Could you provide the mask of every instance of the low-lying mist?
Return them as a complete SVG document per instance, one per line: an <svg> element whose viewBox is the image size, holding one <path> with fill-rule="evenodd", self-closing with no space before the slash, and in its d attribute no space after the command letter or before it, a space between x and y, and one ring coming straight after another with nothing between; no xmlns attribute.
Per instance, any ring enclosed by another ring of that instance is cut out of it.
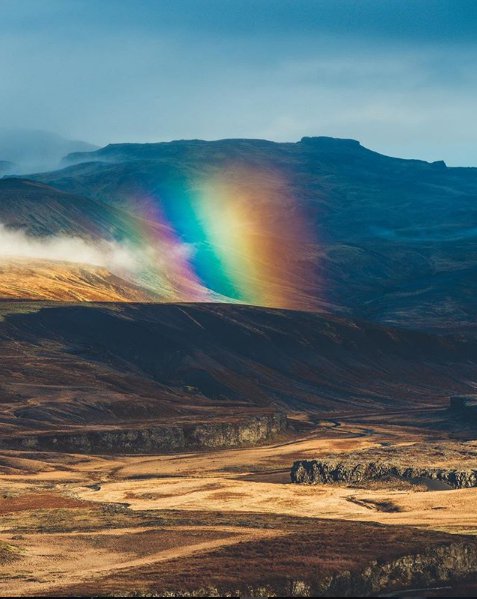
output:
<svg viewBox="0 0 477 599"><path fill-rule="evenodd" d="M60 235L40 238L27 235L24 231L10 229L0 222L0 260L16 258L28 260L49 260L82 264L106 268L112 272L134 272L138 267L138 257L131 247L117 242L103 240L97 241L88 241L82 238Z"/></svg>
<svg viewBox="0 0 477 599"><path fill-rule="evenodd" d="M194 250L189 244L168 241L158 244L145 241L140 243L112 241L103 239L91 240L73 236L59 235L44 237L30 236L22 230L12 230L0 222L0 263L5 262L26 261L33 265L41 261L63 262L105 269L109 272L139 287L153 292L164 299L174 299L184 301L201 301L210 297L209 292L200 282L191 276L187 266L189 258Z"/></svg>

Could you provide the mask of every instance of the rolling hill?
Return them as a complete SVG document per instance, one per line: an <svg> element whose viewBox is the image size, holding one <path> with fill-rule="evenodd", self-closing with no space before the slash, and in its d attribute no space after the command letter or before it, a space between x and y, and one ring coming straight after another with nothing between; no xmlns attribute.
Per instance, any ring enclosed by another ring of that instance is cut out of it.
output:
<svg viewBox="0 0 477 599"><path fill-rule="evenodd" d="M316 314L220 304L103 304L77 305L5 301L0 303L1 400L3 433L13 435L57 431L78 432L136 428L204 422L218 418L227 419L275 411L308 413L316 419L376 415L381 419L392 415L397 425L399 411L416 426L422 413L424 420L448 407L448 394L471 391L477 376L477 346L475 341L454 337L436 337L422 333L401 331Z"/></svg>
<svg viewBox="0 0 477 599"><path fill-rule="evenodd" d="M0 297L4 299L35 300L45 300L79 302L89 301L134 302L158 301L158 296L152 292L137 286L113 274L105 268L84 264L46 260L22 259L15 258L0 261Z"/></svg>
<svg viewBox="0 0 477 599"><path fill-rule="evenodd" d="M120 234L121 226L125 227L128 218L115 208L89 198L69 193L35 181L19 178L0 179L0 222L11 230L22 230L29 235L39 237L45 237L57 235L76 236L91 240L104 239L111 239L114 232L112 225L116 223Z"/></svg>

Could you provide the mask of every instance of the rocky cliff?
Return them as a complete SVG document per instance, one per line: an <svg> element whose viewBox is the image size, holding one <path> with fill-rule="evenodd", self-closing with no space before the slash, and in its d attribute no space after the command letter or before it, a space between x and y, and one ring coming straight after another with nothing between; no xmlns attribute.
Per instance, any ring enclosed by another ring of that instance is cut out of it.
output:
<svg viewBox="0 0 477 599"><path fill-rule="evenodd" d="M309 581L293 581L290 590L293 596L355 596L368 596L385 591L402 591L415 588L423 589L442 583L447 583L473 573L477 570L477 546L473 543L460 542L444 545L414 554L407 554L392 560L383 562L373 561L364 570L356 572L345 571L337 575L322 579L315 577Z"/></svg>
<svg viewBox="0 0 477 599"><path fill-rule="evenodd" d="M292 483L313 484L343 483L352 485L370 481L380 481L392 479L406 480L411 482L427 480L444 483L452 488L467 488L477 486L477 469L465 469L443 468L394 465L390 463L367 461L356 462L329 460L299 460L293 464L290 475Z"/></svg>
<svg viewBox="0 0 477 599"><path fill-rule="evenodd" d="M259 415L241 420L225 422L210 422L161 425L138 428L114 428L27 435L0 439L0 447L19 449L33 449L91 453L98 452L133 453L148 453L236 447L259 444L273 439L287 428L286 414L278 413Z"/></svg>

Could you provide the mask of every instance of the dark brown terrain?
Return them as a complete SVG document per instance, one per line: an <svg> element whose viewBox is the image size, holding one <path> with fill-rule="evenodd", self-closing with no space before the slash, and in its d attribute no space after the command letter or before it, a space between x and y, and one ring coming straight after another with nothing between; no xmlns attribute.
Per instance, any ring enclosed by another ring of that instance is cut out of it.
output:
<svg viewBox="0 0 477 599"><path fill-rule="evenodd" d="M477 341L459 336L434 336L424 333L400 331L318 314L229 305L107 304L75 305L4 301L1 305L0 346L3 355L1 392L3 436L54 431L83 432L89 428L111 430L116 426L136 428L151 422L157 425L229 418L265 411L301 411L316 419L356 414L361 417L411 410L417 425L420 413L441 422L448 407L449 395L471 392L477 366Z"/></svg>

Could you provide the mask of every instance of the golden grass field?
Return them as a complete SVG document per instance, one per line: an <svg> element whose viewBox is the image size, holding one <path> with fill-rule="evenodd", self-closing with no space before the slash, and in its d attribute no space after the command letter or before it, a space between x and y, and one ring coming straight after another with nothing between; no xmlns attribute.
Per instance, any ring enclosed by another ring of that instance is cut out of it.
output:
<svg viewBox="0 0 477 599"><path fill-rule="evenodd" d="M110 273L106 268L68 262L45 260L36 260L15 258L10 260L3 258L0 262L0 298L5 299L47 300L56 301L95 301L116 302L149 301L154 295Z"/></svg>
<svg viewBox="0 0 477 599"><path fill-rule="evenodd" d="M321 568L354 567L360 560L355 548L380 554L400 550L402 546L441 541L441 535L477 534L476 489L425 492L420 486L390 484L366 489L332 485L308 486L289 483L289 468L295 459L319 456L331 452L349 452L388 444L407 446L426 439L430 432L396 426L374 426L364 437L360 426L345 423L338 431L321 426L308 434L263 447L156 456L94 456L2 451L0 457L0 511L1 515L0 554L1 593L11 595L23 595L143 592L159 579L167 582L167 575L174 571L176 584L197 584L202 580L193 568L214 568L214 561L242 557L256 545L261 556L274 557L268 572L281 571L291 558L284 556L286 542L292 542L295 562L309 559L309 544L316 548L315 534L327 542L325 555L331 556ZM380 546L373 541L378 533L385 537ZM375 530L375 523L387 525ZM393 511L380 507L393 505Z"/></svg>

